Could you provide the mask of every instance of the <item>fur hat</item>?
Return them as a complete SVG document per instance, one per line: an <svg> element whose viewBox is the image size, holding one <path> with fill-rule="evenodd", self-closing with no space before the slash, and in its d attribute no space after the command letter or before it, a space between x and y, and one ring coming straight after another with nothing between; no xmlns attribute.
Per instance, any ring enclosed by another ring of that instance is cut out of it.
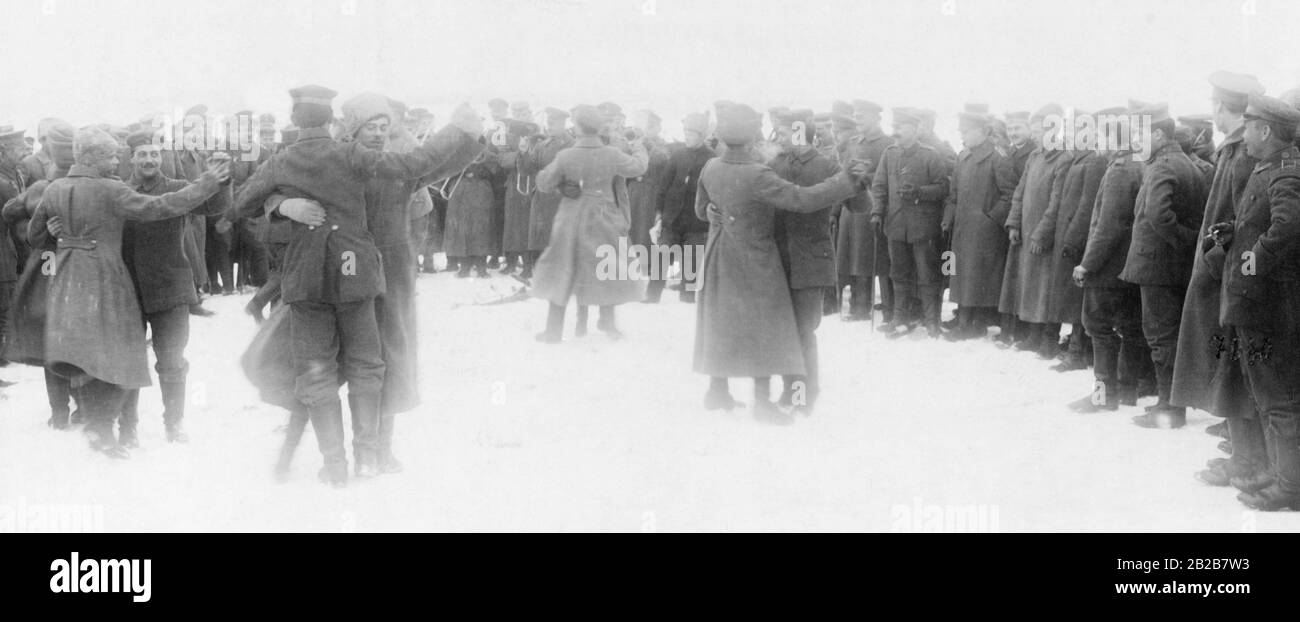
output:
<svg viewBox="0 0 1300 622"><path fill-rule="evenodd" d="M353 138L360 129L367 123L379 117L385 117L392 123L395 119L392 107L393 100L381 95L373 93L363 93L346 101L342 106L344 135L349 138Z"/></svg>
<svg viewBox="0 0 1300 622"><path fill-rule="evenodd" d="M86 127L76 132L73 143L73 156L76 164L97 168L104 166L109 159L120 154L121 147L117 140L110 134L96 127Z"/></svg>
<svg viewBox="0 0 1300 622"><path fill-rule="evenodd" d="M761 128L762 118L760 114L747 105L738 104L720 110L716 133L719 138L728 145L743 145L752 143L757 139Z"/></svg>
<svg viewBox="0 0 1300 622"><path fill-rule="evenodd" d="M75 130L69 123L59 120L54 120L46 127L46 144L50 151L51 158L59 167L66 168L75 163L73 152Z"/></svg>

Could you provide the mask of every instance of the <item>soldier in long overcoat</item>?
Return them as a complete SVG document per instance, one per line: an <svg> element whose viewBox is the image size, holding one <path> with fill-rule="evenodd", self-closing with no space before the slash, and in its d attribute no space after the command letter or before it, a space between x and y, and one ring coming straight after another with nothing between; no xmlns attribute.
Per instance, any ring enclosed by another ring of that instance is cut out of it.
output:
<svg viewBox="0 0 1300 622"><path fill-rule="evenodd" d="M817 212L860 191L865 172L860 166L854 169L854 178L844 171L819 184L803 187L782 179L774 170L754 160L749 144L758 138L762 117L746 105L734 105L719 111L717 135L728 147L726 154L705 164L696 195L695 215L711 224L700 277L693 369L712 378L704 400L706 409L733 408L735 404L726 385L730 376L755 378L755 417L770 422L789 422L768 400L770 375L806 375L806 368L788 285L774 234L776 211Z"/></svg>
<svg viewBox="0 0 1300 622"><path fill-rule="evenodd" d="M996 323L998 295L1001 288L1008 243L1004 228L1016 182L1010 163L996 148L990 136L992 118L978 113L961 113L959 124L965 149L958 155L945 210L943 229L951 235L955 269L951 277L949 298L959 306L957 329L948 335L951 340L958 340L985 336L988 325Z"/></svg>
<svg viewBox="0 0 1300 622"><path fill-rule="evenodd" d="M641 140L631 142L631 155L603 143L599 135L606 122L599 110L590 106L578 106L573 112L574 122L580 133L573 146L560 152L552 163L536 175L538 192L560 192L564 194L555 217L548 246L537 262L531 296L549 301L547 329L536 337L544 343L560 342L565 308L570 298L575 298L578 306L599 305L601 317L597 327L615 337L618 333L614 320L614 305L641 300L643 289L639 274L628 274L625 257L618 257L621 239L625 248L629 229L630 209L618 191L617 178L637 177L645 172L649 157Z"/></svg>
<svg viewBox="0 0 1300 622"><path fill-rule="evenodd" d="M142 317L135 290L121 253L124 220L157 220L182 216L208 199L229 176L228 164L217 164L200 176L199 180L175 192L157 196L141 195L113 176L119 165L119 144L111 135L95 130L82 130L75 136L74 149L76 162L66 177L50 182L29 225L30 232L49 228L58 238L54 269L46 294L45 365L77 386L89 412L86 431L93 448L116 458L130 455L115 436L111 426L121 412L128 390L150 385ZM53 229L46 224L56 218Z"/></svg>

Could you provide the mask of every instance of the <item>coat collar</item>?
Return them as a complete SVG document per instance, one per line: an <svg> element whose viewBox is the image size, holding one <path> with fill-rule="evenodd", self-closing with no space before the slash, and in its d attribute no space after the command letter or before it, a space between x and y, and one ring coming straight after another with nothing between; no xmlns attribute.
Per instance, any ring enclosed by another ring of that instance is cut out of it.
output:
<svg viewBox="0 0 1300 622"><path fill-rule="evenodd" d="M964 149L958 157L963 160L969 159L975 162L979 162L988 157L994 152L994 146L991 140L985 140L982 144L970 149Z"/></svg>
<svg viewBox="0 0 1300 622"><path fill-rule="evenodd" d="M315 128L300 129L298 137L298 141L317 139L333 139L327 127L317 127Z"/></svg>
<svg viewBox="0 0 1300 622"><path fill-rule="evenodd" d="M1176 143L1171 141L1157 149L1153 150L1147 160L1149 162L1153 161L1157 158L1163 155L1168 155L1171 149L1175 149L1181 154L1181 147Z"/></svg>
<svg viewBox="0 0 1300 622"><path fill-rule="evenodd" d="M599 136L578 136L574 142L573 147L580 148L595 148L605 146L604 143Z"/></svg>
<svg viewBox="0 0 1300 622"><path fill-rule="evenodd" d="M749 163L753 162L753 157L748 145L741 147L728 147L722 158L723 162L734 163Z"/></svg>
<svg viewBox="0 0 1300 622"><path fill-rule="evenodd" d="M1236 128L1232 133L1226 136L1224 141L1215 150L1216 156L1231 145L1235 145L1244 141L1244 123Z"/></svg>
<svg viewBox="0 0 1300 622"><path fill-rule="evenodd" d="M93 167L80 164L73 164L69 170L67 177L88 177L99 178L104 177Z"/></svg>
<svg viewBox="0 0 1300 622"><path fill-rule="evenodd" d="M1300 160L1300 149L1293 145L1278 151L1266 158L1259 161L1254 168L1254 172L1260 172L1280 165L1285 161L1295 161Z"/></svg>

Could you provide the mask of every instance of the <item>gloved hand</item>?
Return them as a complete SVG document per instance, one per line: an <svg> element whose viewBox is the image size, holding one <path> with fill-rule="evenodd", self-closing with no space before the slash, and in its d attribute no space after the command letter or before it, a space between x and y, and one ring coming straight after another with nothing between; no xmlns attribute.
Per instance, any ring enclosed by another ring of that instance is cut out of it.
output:
<svg viewBox="0 0 1300 622"><path fill-rule="evenodd" d="M291 198L282 202L277 210L281 215L292 220L311 226L319 226L324 224L326 217L326 213L323 207L313 199Z"/></svg>
<svg viewBox="0 0 1300 622"><path fill-rule="evenodd" d="M571 199L577 199L581 197L582 189L579 183L566 180L560 183L559 189L562 195Z"/></svg>
<svg viewBox="0 0 1300 622"><path fill-rule="evenodd" d="M1021 238L1020 231L1015 228L1009 228L1008 231L1009 241L1011 246L1018 246L1021 242Z"/></svg>
<svg viewBox="0 0 1300 622"><path fill-rule="evenodd" d="M231 172L231 160L227 154L213 154L214 157L209 159L209 167L201 175L200 179L203 181L211 181L221 184L225 184L230 180ZM215 160L216 166L211 165ZM224 156L224 158L215 156Z"/></svg>
<svg viewBox="0 0 1300 622"><path fill-rule="evenodd" d="M461 103L452 113L449 124L476 138L482 135L483 131L483 123L481 117L470 107L468 103Z"/></svg>
<svg viewBox="0 0 1300 622"><path fill-rule="evenodd" d="M220 234L225 234L229 232L232 228L232 223L225 218L220 218L214 225L214 229Z"/></svg>
<svg viewBox="0 0 1300 622"><path fill-rule="evenodd" d="M881 216L877 215L873 215L870 217L870 221L873 228L877 233L881 233L883 229L883 224Z"/></svg>
<svg viewBox="0 0 1300 622"><path fill-rule="evenodd" d="M1082 287L1088 272L1083 266L1079 265L1073 268L1072 274L1072 278L1076 286Z"/></svg>
<svg viewBox="0 0 1300 622"><path fill-rule="evenodd" d="M919 197L919 190L913 183L904 183L900 189L900 197L903 201L910 202L915 202Z"/></svg>
<svg viewBox="0 0 1300 622"><path fill-rule="evenodd" d="M1222 222L1211 226L1208 233L1216 245L1226 247L1230 245L1232 241L1234 232L1234 226L1232 223Z"/></svg>
<svg viewBox="0 0 1300 622"><path fill-rule="evenodd" d="M63 232L63 222L60 216L56 215L52 215L47 220L46 226L47 230L52 237L56 238L60 237Z"/></svg>

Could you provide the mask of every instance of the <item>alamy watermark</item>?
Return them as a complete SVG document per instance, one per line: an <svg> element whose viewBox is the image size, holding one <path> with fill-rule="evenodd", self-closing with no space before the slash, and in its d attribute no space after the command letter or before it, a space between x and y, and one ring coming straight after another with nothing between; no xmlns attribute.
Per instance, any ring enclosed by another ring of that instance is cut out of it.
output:
<svg viewBox="0 0 1300 622"><path fill-rule="evenodd" d="M999 506L984 504L963 505L945 504L924 504L922 497L914 497L911 504L896 504L891 509L891 531L898 533L992 533L999 532Z"/></svg>
<svg viewBox="0 0 1300 622"><path fill-rule="evenodd" d="M1145 161L1150 157L1152 124L1150 115L1131 114L1093 114L1079 113L1071 109L1060 115L1047 115L1043 121L1046 130L1042 142L1044 150L1069 150L1132 151L1132 158L1136 161Z"/></svg>
<svg viewBox="0 0 1300 622"><path fill-rule="evenodd" d="M103 505L60 504L53 505L28 503L26 497L19 497L12 503L0 504L0 533L97 533L104 532Z"/></svg>
<svg viewBox="0 0 1300 622"><path fill-rule="evenodd" d="M676 264L680 267L684 290L693 292L698 290L697 272L703 260L704 244L671 245L653 244L648 248L641 244L630 244L627 236L620 236L617 245L605 244L598 246L596 250L597 259L596 278L602 281L612 281L667 280L671 266Z"/></svg>

